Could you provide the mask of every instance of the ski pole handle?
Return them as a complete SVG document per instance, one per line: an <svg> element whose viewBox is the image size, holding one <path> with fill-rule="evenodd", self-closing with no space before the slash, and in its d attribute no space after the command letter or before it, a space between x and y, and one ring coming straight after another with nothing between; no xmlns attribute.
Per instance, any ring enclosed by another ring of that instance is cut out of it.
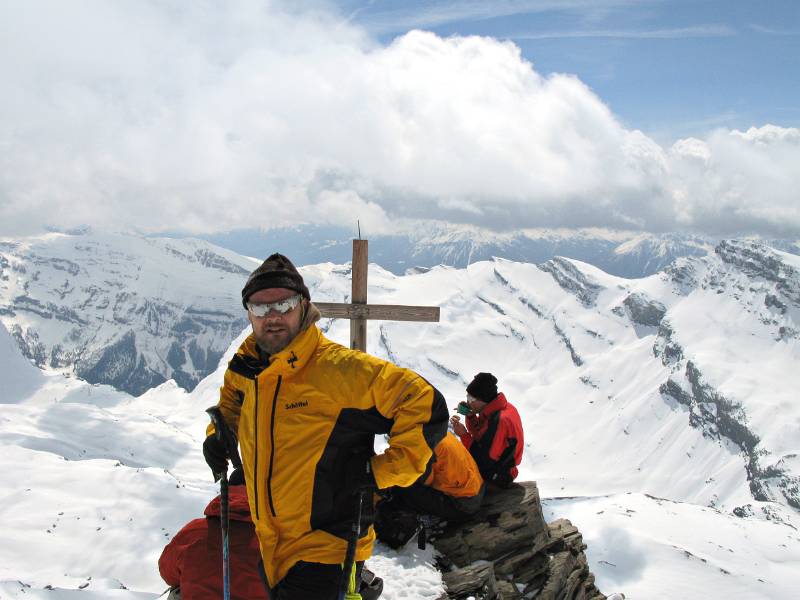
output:
<svg viewBox="0 0 800 600"><path fill-rule="evenodd" d="M242 462L238 450L238 441L235 435L230 429L227 424L218 405L205 409L215 428L216 436L223 444L234 469L242 469Z"/></svg>

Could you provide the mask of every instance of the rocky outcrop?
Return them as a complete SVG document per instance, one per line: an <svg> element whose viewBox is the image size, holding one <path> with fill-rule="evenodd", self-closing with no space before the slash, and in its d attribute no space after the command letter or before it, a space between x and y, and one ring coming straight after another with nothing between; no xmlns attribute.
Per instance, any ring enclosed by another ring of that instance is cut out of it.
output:
<svg viewBox="0 0 800 600"><path fill-rule="evenodd" d="M761 279L774 283L779 294L796 305L800 305L800 273L793 267L782 260L779 254L760 243L735 240L721 242L715 249L715 253L725 262L734 266L752 278Z"/></svg>
<svg viewBox="0 0 800 600"><path fill-rule="evenodd" d="M662 320L659 325L655 342L653 348L654 356L661 359L663 365L673 368L677 368L678 364L683 360L684 356L683 348L674 340L674 331L668 320Z"/></svg>
<svg viewBox="0 0 800 600"><path fill-rule="evenodd" d="M571 360L576 367L579 367L583 365L584 361L576 351L570 339L561 327L557 324L555 320L551 319L553 323L553 329L556 335L562 342L570 354Z"/></svg>
<svg viewBox="0 0 800 600"><path fill-rule="evenodd" d="M632 293L626 297L623 303L632 322L641 325L651 327L658 327L666 313L666 308L662 303L650 299L639 293Z"/></svg>
<svg viewBox="0 0 800 600"><path fill-rule="evenodd" d="M675 287L676 291L682 295L687 295L698 286L698 274L695 265L696 263L687 259L678 259L664 270L664 277L671 282Z"/></svg>
<svg viewBox="0 0 800 600"><path fill-rule="evenodd" d="M745 289L758 295L748 303L748 309L759 315L759 320L773 330L775 341L788 341L800 339L800 328L798 322L800 303L800 270L778 252L760 243L750 241L732 240L720 243L715 249L716 254L730 271L744 277L746 288L740 283L731 293L738 299Z"/></svg>
<svg viewBox="0 0 800 600"><path fill-rule="evenodd" d="M495 600L537 599L542 600L604 600L605 596L594 586L594 577L589 570L584 552L586 548L579 531L566 519L547 524L544 519L537 487L534 482L522 482L506 490L488 491L481 511L469 521L456 524L446 524L432 536L432 540L441 557L441 567L448 598L458 599Z"/></svg>
<svg viewBox="0 0 800 600"><path fill-rule="evenodd" d="M560 287L566 291L576 296L583 306L587 307L591 307L595 305L598 294L602 291L603 287L589 280L584 273L568 260L560 257L555 258L542 264L538 265L538 268L551 274Z"/></svg>

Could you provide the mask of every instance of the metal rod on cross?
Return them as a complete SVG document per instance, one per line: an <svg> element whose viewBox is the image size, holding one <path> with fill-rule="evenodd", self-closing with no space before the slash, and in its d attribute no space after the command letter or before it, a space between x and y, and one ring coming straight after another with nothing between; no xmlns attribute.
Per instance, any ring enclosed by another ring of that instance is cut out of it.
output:
<svg viewBox="0 0 800 600"><path fill-rule="evenodd" d="M353 248L351 292L352 303L315 303L323 317L334 318L345 318L350 320L350 348L366 352L366 320L389 320L431 322L438 322L440 318L440 307L392 305L371 305L367 303L368 247L368 240L353 239Z"/></svg>

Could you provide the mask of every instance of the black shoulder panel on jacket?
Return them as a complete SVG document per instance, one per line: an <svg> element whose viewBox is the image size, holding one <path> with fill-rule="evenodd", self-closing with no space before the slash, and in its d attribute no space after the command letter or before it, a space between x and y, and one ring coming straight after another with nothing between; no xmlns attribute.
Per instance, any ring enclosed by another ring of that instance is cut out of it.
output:
<svg viewBox="0 0 800 600"><path fill-rule="evenodd" d="M228 364L228 368L233 372L249 379L254 379L267 367L259 359L252 357L246 357L236 353Z"/></svg>
<svg viewBox="0 0 800 600"><path fill-rule="evenodd" d="M364 410L352 408L342 409L331 432L322 455L316 466L310 521L311 528L325 531L346 540L350 532L357 499L352 490L347 488L347 482L353 479L346 472L347 464L354 454L363 454L365 459L374 455L374 435L390 433L393 420L382 416L376 407ZM361 537L365 536L374 519L371 499L363 506Z"/></svg>
<svg viewBox="0 0 800 600"><path fill-rule="evenodd" d="M429 421L423 425L423 434L426 441L432 452L441 441L447 433L448 427L449 416L446 402L442 394L426 380L426 381L433 391L433 397L431 409L431 417Z"/></svg>
<svg viewBox="0 0 800 600"><path fill-rule="evenodd" d="M490 458L490 451L500 422L501 412L495 412L489 419L487 427L482 436L478 439L474 439L469 450L478 467L482 477L486 481L493 481L497 474L498 463Z"/></svg>

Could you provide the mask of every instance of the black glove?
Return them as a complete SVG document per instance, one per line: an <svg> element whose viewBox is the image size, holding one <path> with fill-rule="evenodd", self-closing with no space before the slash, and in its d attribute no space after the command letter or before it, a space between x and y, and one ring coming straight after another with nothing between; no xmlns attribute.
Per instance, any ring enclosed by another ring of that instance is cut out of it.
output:
<svg viewBox="0 0 800 600"><path fill-rule="evenodd" d="M215 476L227 472L228 456L224 443L217 438L216 434L212 434L206 438L203 444L203 454L206 461Z"/></svg>
<svg viewBox="0 0 800 600"><path fill-rule="evenodd" d="M355 494L367 492L368 493L373 493L377 491L378 487L371 469L371 456L357 453L352 455L347 461L345 479L348 490Z"/></svg>
<svg viewBox="0 0 800 600"><path fill-rule="evenodd" d="M229 487L230 486L245 485L245 477L244 473L243 468L235 468L231 473L228 478Z"/></svg>

